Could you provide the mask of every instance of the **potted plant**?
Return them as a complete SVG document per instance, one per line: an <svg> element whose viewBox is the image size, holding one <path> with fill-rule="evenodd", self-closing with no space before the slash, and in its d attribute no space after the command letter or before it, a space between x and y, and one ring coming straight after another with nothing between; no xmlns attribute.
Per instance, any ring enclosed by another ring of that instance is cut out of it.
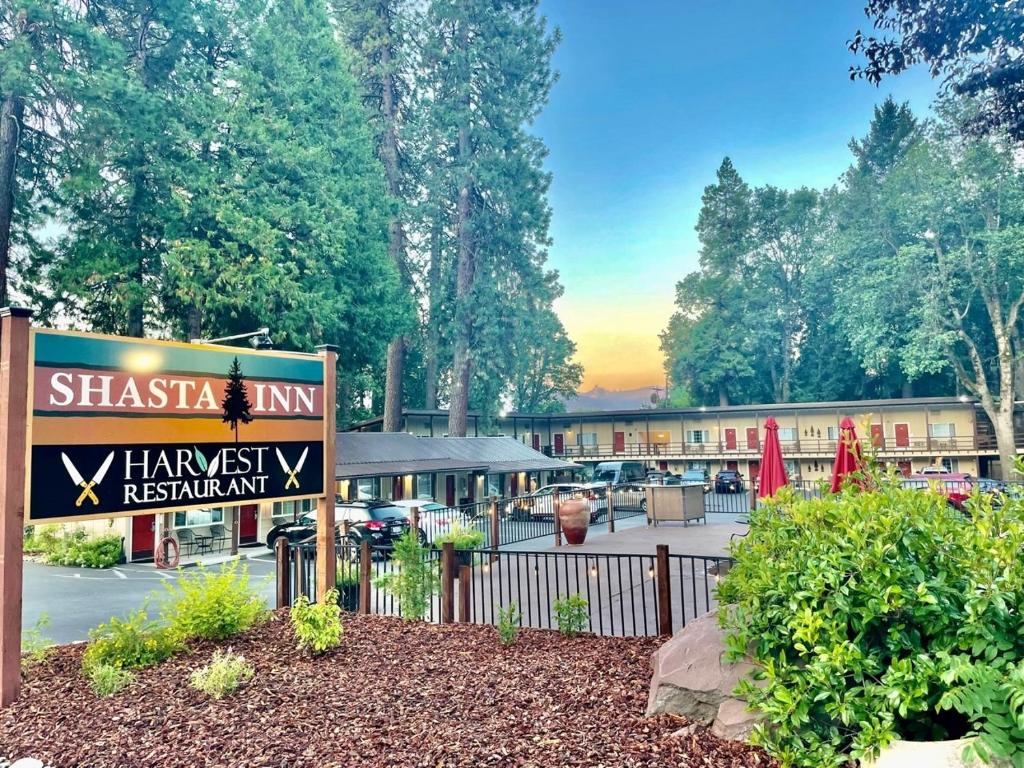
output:
<svg viewBox="0 0 1024 768"><path fill-rule="evenodd" d="M446 543L452 543L456 551L456 568L465 565L472 565L473 559L473 550L480 548L486 539L484 533L474 528L469 528L457 522L448 531L435 537L434 546L440 549Z"/></svg>
<svg viewBox="0 0 1024 768"><path fill-rule="evenodd" d="M339 558L337 566L335 583L338 596L338 604L344 610L355 613L358 609L360 577L359 572L359 563L350 561L346 558Z"/></svg>

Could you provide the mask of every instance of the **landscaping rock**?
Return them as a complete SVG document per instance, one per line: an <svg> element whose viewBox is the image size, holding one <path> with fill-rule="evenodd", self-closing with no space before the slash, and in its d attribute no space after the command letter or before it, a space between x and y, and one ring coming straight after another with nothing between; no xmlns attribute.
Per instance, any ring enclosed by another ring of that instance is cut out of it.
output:
<svg viewBox="0 0 1024 768"><path fill-rule="evenodd" d="M716 614L711 612L691 622L660 647L652 657L653 675L649 692L647 715L676 714L707 724L716 723L718 730L712 730L725 738L743 739L757 721L756 716L746 712L743 702L732 697L738 682L754 668L748 663L729 664L723 661L725 649L724 636L718 625Z"/></svg>

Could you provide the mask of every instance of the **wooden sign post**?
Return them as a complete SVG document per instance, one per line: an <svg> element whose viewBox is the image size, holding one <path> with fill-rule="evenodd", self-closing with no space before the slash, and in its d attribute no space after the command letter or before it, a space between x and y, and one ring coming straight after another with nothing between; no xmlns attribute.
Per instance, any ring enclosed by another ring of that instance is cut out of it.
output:
<svg viewBox="0 0 1024 768"><path fill-rule="evenodd" d="M317 582L317 602L325 601L328 592L335 587L337 561L335 531L336 441L336 371L338 348L332 345L324 345L316 348L324 358L324 412L323 416L325 437L324 448L324 495L318 502L316 542L317 548L316 578Z"/></svg>
<svg viewBox="0 0 1024 768"><path fill-rule="evenodd" d="M7 706L18 698L21 684L20 658L22 625L23 542L28 414L29 326L31 311L19 308L1 308L0 313L0 506L0 628L0 706Z"/></svg>

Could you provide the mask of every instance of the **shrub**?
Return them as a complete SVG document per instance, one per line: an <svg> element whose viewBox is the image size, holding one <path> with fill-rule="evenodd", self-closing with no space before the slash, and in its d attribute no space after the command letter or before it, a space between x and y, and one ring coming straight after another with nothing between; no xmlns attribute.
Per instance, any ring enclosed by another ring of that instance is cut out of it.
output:
<svg viewBox="0 0 1024 768"><path fill-rule="evenodd" d="M553 606L559 632L566 637L575 637L582 633L588 624L589 618L588 601L577 593L569 596L555 600Z"/></svg>
<svg viewBox="0 0 1024 768"><path fill-rule="evenodd" d="M192 687L207 694L215 699L221 699L238 688L242 683L250 681L254 675L254 668L243 656L234 654L230 651L224 652L216 650L209 664L193 671L190 677L190 683Z"/></svg>
<svg viewBox="0 0 1024 768"><path fill-rule="evenodd" d="M753 736L786 766L839 766L852 758L871 757L894 738L925 740L976 736L969 751L984 759L1024 754L1024 637L1019 628L1024 601L1024 504L1006 499L998 508L982 497L969 502L969 518L954 510L938 493L902 489L894 482L881 480L873 493L852 489L817 500L803 500L787 493L750 514L750 535L733 543L735 563L718 592L719 602L733 604L720 612L731 659L752 655L764 687L744 680L738 692L766 716L768 727L758 729Z"/></svg>
<svg viewBox="0 0 1024 768"><path fill-rule="evenodd" d="M322 653L340 644L342 632L341 615L337 591L332 589L327 593L325 601L321 603L311 604L307 596L301 595L291 607L290 614L292 625L297 638L299 650L306 651L314 655Z"/></svg>
<svg viewBox="0 0 1024 768"><path fill-rule="evenodd" d="M336 575L336 585L339 589L347 587L358 587L360 580L360 576L359 563L351 561L345 558L339 558L337 562Z"/></svg>
<svg viewBox="0 0 1024 768"><path fill-rule="evenodd" d="M177 582L166 582L165 587L167 594L161 607L161 616L176 635L183 640L197 639L222 640L238 635L265 619L267 613L262 596L250 587L247 568L234 562L224 564L218 571L208 571L200 566L195 573L186 575L182 572Z"/></svg>
<svg viewBox="0 0 1024 768"><path fill-rule="evenodd" d="M497 627L500 641L505 647L513 645L516 641L519 629L520 616L517 603L511 602L507 605L499 610Z"/></svg>
<svg viewBox="0 0 1024 768"><path fill-rule="evenodd" d="M108 568L121 561L123 553L122 538L116 535L107 535L90 539L84 529L76 529L60 536L44 530L32 543L33 550L42 554L47 564L56 565L95 568Z"/></svg>
<svg viewBox="0 0 1024 768"><path fill-rule="evenodd" d="M439 548L446 543L452 543L457 550L469 550L476 549L482 546L486 538L484 533L477 529L467 527L456 521L448 531L438 535L434 539L434 545Z"/></svg>
<svg viewBox="0 0 1024 768"><path fill-rule="evenodd" d="M97 664L88 668L87 675L92 691L99 697L109 697L120 692L134 681L135 675L130 671L107 664Z"/></svg>
<svg viewBox="0 0 1024 768"><path fill-rule="evenodd" d="M21 644L21 662L22 670L25 671L34 665L43 662L55 644L43 636L42 630L51 624L48 614L41 614L33 626L23 632Z"/></svg>
<svg viewBox="0 0 1024 768"><path fill-rule="evenodd" d="M438 589L439 581L434 565L427 560L425 551L415 531L410 530L399 539L394 548L392 557L395 570L374 579L374 586L383 589L399 601L400 613L404 619L421 619L428 608L432 597Z"/></svg>
<svg viewBox="0 0 1024 768"><path fill-rule="evenodd" d="M120 669L146 667L160 663L180 649L180 643L174 633L148 619L146 608L144 607L121 619L114 617L108 622L89 631L90 642L83 656L83 666L88 674L94 666L109 665Z"/></svg>

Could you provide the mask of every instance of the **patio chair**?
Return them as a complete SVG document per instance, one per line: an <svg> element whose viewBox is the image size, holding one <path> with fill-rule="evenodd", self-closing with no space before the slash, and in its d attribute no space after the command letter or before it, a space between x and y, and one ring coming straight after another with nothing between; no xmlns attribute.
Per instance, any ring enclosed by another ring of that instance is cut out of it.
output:
<svg viewBox="0 0 1024 768"><path fill-rule="evenodd" d="M222 525L212 525L210 531L212 536L219 552L221 551L228 540L225 527Z"/></svg>
<svg viewBox="0 0 1024 768"><path fill-rule="evenodd" d="M192 536L195 542L196 553L200 555L212 552L214 542L216 541L216 537L210 529L192 529Z"/></svg>
<svg viewBox="0 0 1024 768"><path fill-rule="evenodd" d="M185 555L192 555L196 547L196 541L191 529L185 528L175 531L181 553Z"/></svg>

